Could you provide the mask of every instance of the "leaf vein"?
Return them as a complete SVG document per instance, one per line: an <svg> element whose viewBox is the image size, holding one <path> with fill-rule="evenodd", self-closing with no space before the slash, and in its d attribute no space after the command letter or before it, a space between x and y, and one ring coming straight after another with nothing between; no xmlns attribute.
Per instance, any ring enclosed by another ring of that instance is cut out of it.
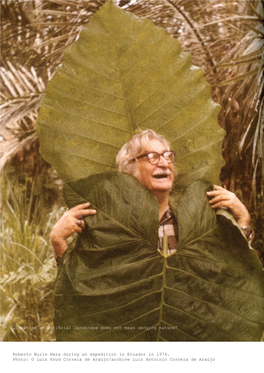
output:
<svg viewBox="0 0 264 373"><path fill-rule="evenodd" d="M191 152L187 154L183 157L177 160L179 162L183 161L182 160L191 156L198 152L199 152L213 146L221 141L222 143L222 139L218 139L217 141L210 143L207 145L201 148L197 149L196 150Z"/></svg>
<svg viewBox="0 0 264 373"><path fill-rule="evenodd" d="M171 54L172 51L170 50L166 55L159 63L155 65L151 71L143 77L143 79L136 84L128 93L128 95L138 86L148 77L155 72L157 68L164 64L164 60L166 61L166 64L164 66L164 70L167 64L169 64L171 62L170 59L166 58ZM173 52L172 56L178 54L177 51L173 50ZM181 63L180 68L186 61L187 60L183 60L182 65Z"/></svg>
<svg viewBox="0 0 264 373"><path fill-rule="evenodd" d="M172 271L185 273L191 276L209 284L213 285L217 287L219 286L220 287L234 289L237 291L247 294L252 295L261 299L263 299L263 297L254 293L244 290L236 288L233 286L225 284L225 285L213 282L201 277L191 273L191 272L186 271L181 269L168 266L166 267L171 270L173 270ZM212 263L214 263L213 261Z"/></svg>
<svg viewBox="0 0 264 373"><path fill-rule="evenodd" d="M184 106L182 104L182 108L176 115L166 122L162 124L159 128L154 131L158 132L161 129L166 125L174 120L189 104L191 102L196 98L205 87L203 86L201 90L193 96L186 102ZM174 98L174 94L173 96L170 96L168 100L164 102L161 106L158 107L150 114L139 123L138 126L140 125L150 118L156 113L159 111L166 105Z"/></svg>
<svg viewBox="0 0 264 373"><path fill-rule="evenodd" d="M218 304L212 303L207 301L184 292L174 288L166 287L167 289L177 293L180 293L190 298L194 299L199 302L207 304L214 307L219 308L237 317L242 320L246 320L248 322L258 326L263 325L251 320L243 317L233 311L230 310Z"/></svg>
<svg viewBox="0 0 264 373"><path fill-rule="evenodd" d="M224 332L231 337L231 335L227 331L222 329L222 328L215 324L212 324L211 322L203 320L203 319L196 317L192 315L191 314L184 311L183 310L176 307L172 306L168 304L166 304L167 307L179 311L179 312L184 314L191 318L196 319L194 320L205 322L207 324L209 324L221 331ZM192 337L196 339L198 338ZM164 320L163 322L165 322Z"/></svg>
<svg viewBox="0 0 264 373"><path fill-rule="evenodd" d="M51 107L49 108L55 109L55 111L66 113L73 116L81 118L87 120L96 124L100 124L105 126L111 128L125 132L130 133L128 130L111 125L110 124L97 121L96 121L92 119L75 113L72 113L68 111L63 108L58 109L57 107L56 109L53 107L45 104L46 107ZM64 128L63 132L71 134L77 135L77 134L70 131L66 131ZM49 126L45 124L42 124L42 127L51 128L54 130L53 127ZM92 139L91 138L83 136L84 137L90 139ZM96 141L98 140L93 140Z"/></svg>
<svg viewBox="0 0 264 373"><path fill-rule="evenodd" d="M82 101L82 103L84 103L94 108L104 111L108 112L112 114L113 114L127 118L128 118L128 116L124 114L116 112L117 111L110 110L106 108L101 107L90 103L86 101ZM46 107L49 107L55 110L56 112L57 110L58 109L50 105L45 104Z"/></svg>

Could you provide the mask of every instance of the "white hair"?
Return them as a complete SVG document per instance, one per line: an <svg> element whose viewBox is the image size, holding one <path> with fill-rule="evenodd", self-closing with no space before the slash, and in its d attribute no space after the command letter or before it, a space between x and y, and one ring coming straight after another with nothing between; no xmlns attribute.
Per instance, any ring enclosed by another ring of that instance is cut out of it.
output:
<svg viewBox="0 0 264 373"><path fill-rule="evenodd" d="M133 162L135 158L141 155L146 151L147 143L152 140L157 140L161 142L170 151L170 146L167 140L161 135L159 135L153 131L149 129L140 131L140 132L132 137L120 150L116 158L116 165L117 171L127 173L135 176L136 170L136 162Z"/></svg>

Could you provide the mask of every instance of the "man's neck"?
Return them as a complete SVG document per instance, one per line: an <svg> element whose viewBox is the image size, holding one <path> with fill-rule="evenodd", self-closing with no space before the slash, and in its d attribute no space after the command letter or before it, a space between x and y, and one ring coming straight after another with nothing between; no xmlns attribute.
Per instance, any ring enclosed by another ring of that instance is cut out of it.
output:
<svg viewBox="0 0 264 373"><path fill-rule="evenodd" d="M156 195L157 201L158 199L159 207L159 219L160 221L162 217L168 208L169 206L169 194L167 193L160 193Z"/></svg>

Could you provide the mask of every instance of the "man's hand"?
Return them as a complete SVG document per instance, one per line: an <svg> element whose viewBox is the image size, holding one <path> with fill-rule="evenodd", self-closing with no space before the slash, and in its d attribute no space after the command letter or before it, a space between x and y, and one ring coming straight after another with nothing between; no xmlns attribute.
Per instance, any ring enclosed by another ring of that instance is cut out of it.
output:
<svg viewBox="0 0 264 373"><path fill-rule="evenodd" d="M64 214L55 225L52 230L50 236L50 240L54 250L56 256L61 257L68 247L67 239L75 232L80 234L85 226L85 221L81 219L86 216L93 215L97 212L95 211L97 210L89 209L90 203L89 202L82 204L78 205L71 209L66 211Z"/></svg>
<svg viewBox="0 0 264 373"><path fill-rule="evenodd" d="M241 227L250 225L250 215L248 211L242 202L237 198L235 194L231 192L220 186L214 185L214 190L206 193L209 197L213 197L209 202L213 209L218 208L225 207L230 209L234 216L239 226Z"/></svg>

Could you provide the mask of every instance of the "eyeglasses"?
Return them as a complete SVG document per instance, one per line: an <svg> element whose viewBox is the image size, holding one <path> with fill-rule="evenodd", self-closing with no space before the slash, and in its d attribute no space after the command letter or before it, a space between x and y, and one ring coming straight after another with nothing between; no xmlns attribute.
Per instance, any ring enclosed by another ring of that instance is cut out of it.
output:
<svg viewBox="0 0 264 373"><path fill-rule="evenodd" d="M152 164L158 164L160 159L160 156L164 156L162 157L169 163L173 163L175 160L175 156L176 152L174 151L165 151L164 153L160 154L156 152L150 152L146 153L134 158L134 162L137 159L144 158L142 157L147 157L149 162Z"/></svg>

